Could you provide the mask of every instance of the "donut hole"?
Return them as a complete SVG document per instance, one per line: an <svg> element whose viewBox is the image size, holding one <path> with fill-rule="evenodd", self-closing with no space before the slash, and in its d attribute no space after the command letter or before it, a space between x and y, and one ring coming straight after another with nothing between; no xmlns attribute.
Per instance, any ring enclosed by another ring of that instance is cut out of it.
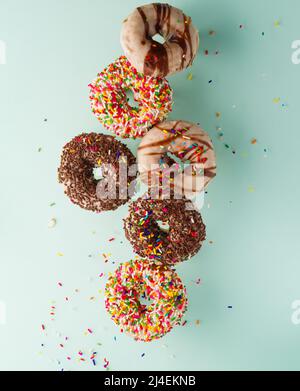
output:
<svg viewBox="0 0 300 391"><path fill-rule="evenodd" d="M140 306L146 311L153 303L153 299L147 295L146 294L145 292L144 292L140 294L139 299Z"/></svg>
<svg viewBox="0 0 300 391"><path fill-rule="evenodd" d="M189 163L188 161L184 161L178 156L174 153L170 152L167 152L166 157L167 159L168 157L169 162L172 162L172 164L179 164L181 170L185 169L184 168L184 165Z"/></svg>
<svg viewBox="0 0 300 391"><path fill-rule="evenodd" d="M158 33L156 34L153 36L152 35L152 40L161 44L163 44L167 41L166 40L161 34Z"/></svg>
<svg viewBox="0 0 300 391"><path fill-rule="evenodd" d="M165 233L170 231L170 226L168 221L156 220L156 223L158 227L160 230L161 231Z"/></svg>
<svg viewBox="0 0 300 391"><path fill-rule="evenodd" d="M127 89L129 90L125 90L125 92L127 103L131 108L133 110L138 111L139 109L139 103L136 99L134 93L131 89Z"/></svg>
<svg viewBox="0 0 300 391"><path fill-rule="evenodd" d="M99 181L103 179L104 179L104 174L102 169L101 166L95 166L97 167L93 167L92 172L92 173L94 180L98 182Z"/></svg>

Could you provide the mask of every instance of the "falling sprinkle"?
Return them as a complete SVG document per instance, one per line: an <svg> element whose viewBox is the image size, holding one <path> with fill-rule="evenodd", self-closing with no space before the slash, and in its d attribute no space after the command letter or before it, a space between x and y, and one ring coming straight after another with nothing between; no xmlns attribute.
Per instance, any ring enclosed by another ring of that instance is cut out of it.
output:
<svg viewBox="0 0 300 391"><path fill-rule="evenodd" d="M244 25L240 24L239 27L241 29L245 28L244 27Z"/></svg>
<svg viewBox="0 0 300 391"><path fill-rule="evenodd" d="M141 357L144 357L145 355L145 353L143 353L142 352Z"/></svg>
<svg viewBox="0 0 300 391"><path fill-rule="evenodd" d="M275 20L274 23L275 28L276 27L280 27L280 21L279 20Z"/></svg>
<svg viewBox="0 0 300 391"><path fill-rule="evenodd" d="M257 143L257 139L256 138L252 138L251 141L252 146L253 145Z"/></svg>
<svg viewBox="0 0 300 391"><path fill-rule="evenodd" d="M41 327L44 332L45 329L45 325L43 324L42 323Z"/></svg>
<svg viewBox="0 0 300 391"><path fill-rule="evenodd" d="M49 221L48 226L48 228L54 228L56 226L57 220L54 218L53 218Z"/></svg>
<svg viewBox="0 0 300 391"><path fill-rule="evenodd" d="M105 357L104 359L104 365L103 365L105 369L107 369L109 364L109 362Z"/></svg>
<svg viewBox="0 0 300 391"><path fill-rule="evenodd" d="M91 335L93 332L89 327L87 330Z"/></svg>
<svg viewBox="0 0 300 391"><path fill-rule="evenodd" d="M111 242L115 240L115 237L113 237L109 239L109 242Z"/></svg>
<svg viewBox="0 0 300 391"><path fill-rule="evenodd" d="M251 193L255 191L254 187L252 186L248 186L248 192L252 192Z"/></svg>
<svg viewBox="0 0 300 391"><path fill-rule="evenodd" d="M58 282L58 285L61 287L64 285L60 282Z"/></svg>
<svg viewBox="0 0 300 391"><path fill-rule="evenodd" d="M182 324L182 326L185 326L187 324L187 320L185 320Z"/></svg>
<svg viewBox="0 0 300 391"><path fill-rule="evenodd" d="M280 97L277 97L273 98L273 103L278 104L280 101Z"/></svg>
<svg viewBox="0 0 300 391"><path fill-rule="evenodd" d="M232 305L228 305L227 308L232 309Z"/></svg>
<svg viewBox="0 0 300 391"><path fill-rule="evenodd" d="M42 147L39 147L38 150L38 152L41 152L42 151Z"/></svg>
<svg viewBox="0 0 300 391"><path fill-rule="evenodd" d="M217 118L220 118L221 114L220 112L216 112L215 114Z"/></svg>
<svg viewBox="0 0 300 391"><path fill-rule="evenodd" d="M50 205L50 207L52 207L56 205L55 201L54 203L53 201Z"/></svg>
<svg viewBox="0 0 300 391"><path fill-rule="evenodd" d="M62 257L64 254L60 252L59 253L58 251L57 256Z"/></svg>
<svg viewBox="0 0 300 391"><path fill-rule="evenodd" d="M207 49L205 49L204 52L205 55L207 56L209 53Z"/></svg>
<svg viewBox="0 0 300 391"><path fill-rule="evenodd" d="M198 327L199 326L201 322L199 321L201 320L196 320L195 323Z"/></svg>
<svg viewBox="0 0 300 391"><path fill-rule="evenodd" d="M209 80L208 83L211 84L212 82L212 80Z"/></svg>
<svg viewBox="0 0 300 391"><path fill-rule="evenodd" d="M210 30L208 34L210 35L208 36L215 36L216 34L217 33L213 30Z"/></svg>
<svg viewBox="0 0 300 391"><path fill-rule="evenodd" d="M193 74L191 73L190 72L187 76L188 81L189 80L192 80L193 78Z"/></svg>
<svg viewBox="0 0 300 391"><path fill-rule="evenodd" d="M264 32L261 33L263 37L265 34Z"/></svg>

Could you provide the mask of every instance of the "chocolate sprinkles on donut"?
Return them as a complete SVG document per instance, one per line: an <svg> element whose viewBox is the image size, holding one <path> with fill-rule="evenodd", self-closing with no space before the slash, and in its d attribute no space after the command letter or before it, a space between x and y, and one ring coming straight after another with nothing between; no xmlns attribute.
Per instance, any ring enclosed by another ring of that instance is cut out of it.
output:
<svg viewBox="0 0 300 391"><path fill-rule="evenodd" d="M135 176L128 176L128 182L126 175L125 189L122 184L120 170L121 164L126 163L126 169L136 163L136 159L129 149L122 143L116 140L113 136L94 133L82 133L74 138L64 146L58 171L58 181L63 184L65 193L73 203L87 210L98 212L109 210L113 210L126 203L129 199L129 188L133 192ZM94 169L100 169L103 177L111 186L111 193L100 194L98 190L102 180L96 180L94 174Z"/></svg>

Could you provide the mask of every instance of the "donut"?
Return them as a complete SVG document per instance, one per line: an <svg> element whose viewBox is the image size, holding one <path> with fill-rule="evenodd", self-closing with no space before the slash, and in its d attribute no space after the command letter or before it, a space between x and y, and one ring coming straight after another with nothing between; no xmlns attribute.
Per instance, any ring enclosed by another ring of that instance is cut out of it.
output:
<svg viewBox="0 0 300 391"><path fill-rule="evenodd" d="M136 163L136 159L129 149L122 143L116 140L113 136L94 133L82 133L74 138L64 146L61 157L61 161L58 170L58 179L60 183L64 185L64 189L65 193L73 203L87 210L98 212L109 210L114 210L128 201L130 191L133 191L135 177L129 177L121 182L120 167L124 163L127 167ZM112 184L112 187L102 182L103 188L107 190L107 194L99 193L99 185L102 180L96 181L94 174L94 169L100 171L100 179L103 179Z"/></svg>
<svg viewBox="0 0 300 391"><path fill-rule="evenodd" d="M90 99L92 111L101 123L108 129L113 132L118 136L125 138L131 137L136 138L141 137L155 124L165 119L167 115L172 109L172 90L167 80L160 78L146 77L138 72L130 63L125 56L122 56L97 75L97 78L89 85L90 89ZM132 91L134 99L137 103L137 107L133 107L129 104L126 92Z"/></svg>
<svg viewBox="0 0 300 391"><path fill-rule="evenodd" d="M185 121L166 121L155 126L143 137L138 148L138 167L140 174L140 179L150 186L158 186L158 181L154 178L163 176L164 181L164 188L171 187L175 193L187 196L188 198L192 195L203 190L216 174L216 161L213 146L208 134L201 129L198 125ZM181 162L176 162L177 158ZM186 165L183 169L182 164Z"/></svg>
<svg viewBox="0 0 300 391"><path fill-rule="evenodd" d="M164 265L157 265L140 259L136 259L121 264L113 274L109 278L105 290L105 306L112 319L117 325L121 327L121 331L126 333L138 341L148 342L162 337L172 329L174 325L179 324L186 310L187 304L186 290L181 280L174 270ZM142 297L146 304L140 302Z"/></svg>
<svg viewBox="0 0 300 391"><path fill-rule="evenodd" d="M182 199L149 199L141 197L129 204L129 214L124 220L124 228L126 237L132 245L135 252L142 257L165 264L172 265L189 259L199 251L206 236L206 230L200 214L193 206L190 200Z"/></svg>
<svg viewBox="0 0 300 391"><path fill-rule="evenodd" d="M154 3L136 8L124 21L121 30L121 44L125 54L134 67L140 72L148 76L163 77L180 71L188 67L192 64L198 50L199 44L199 35L197 30L193 25L190 17L186 16L182 11L168 4ZM156 42L153 37L158 34L163 37L166 42L163 43Z"/></svg>

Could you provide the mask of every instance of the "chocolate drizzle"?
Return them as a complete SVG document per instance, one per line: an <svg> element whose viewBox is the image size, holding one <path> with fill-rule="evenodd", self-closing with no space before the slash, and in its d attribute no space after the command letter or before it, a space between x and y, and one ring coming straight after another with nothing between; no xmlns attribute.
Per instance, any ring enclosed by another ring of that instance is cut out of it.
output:
<svg viewBox="0 0 300 391"><path fill-rule="evenodd" d="M150 49L146 55L144 62L144 74L150 76L154 74L157 69L159 76L163 77L167 75L169 72L168 54L165 46L158 42L154 41L150 35L149 28L149 23L145 14L141 6L137 8L137 9L143 21L145 28L145 36L151 43ZM168 32L170 28L170 16L171 10L169 4L163 4L157 3L153 5L156 12L156 20L155 31L160 34L162 34L162 28L165 21L166 21Z"/></svg>
<svg viewBox="0 0 300 391"><path fill-rule="evenodd" d="M179 45L182 50L181 67L182 70L184 68L184 64L186 60L186 56L189 47L190 55L190 59L187 63L187 66L191 65L191 64L193 60L193 52L192 41L190 32L190 28L191 18L186 16L187 15L183 15L184 23L184 31L182 32L178 32L170 38L169 42Z"/></svg>
<svg viewBox="0 0 300 391"><path fill-rule="evenodd" d="M149 50L145 57L144 64L144 74L150 76L155 73L164 78L169 72L169 65L167 47L168 42L177 44L182 49L182 55L180 69L182 69L186 66L190 66L192 64L194 56L191 33L190 32L191 18L183 14L183 21L184 27L183 32L176 30L174 34L170 37L171 23L171 17L172 7L167 4L155 3L153 5L156 16L156 22L154 28L156 33L160 34L166 38L166 42L162 44L153 40L150 34L150 28L148 19L142 7L138 7L137 9L144 23L146 39L150 41L151 45ZM186 57L189 53L189 58Z"/></svg>
<svg viewBox="0 0 300 391"><path fill-rule="evenodd" d="M212 178L216 176L216 172L213 172L216 170L216 166L212 167L204 168L204 175L209 178Z"/></svg>

